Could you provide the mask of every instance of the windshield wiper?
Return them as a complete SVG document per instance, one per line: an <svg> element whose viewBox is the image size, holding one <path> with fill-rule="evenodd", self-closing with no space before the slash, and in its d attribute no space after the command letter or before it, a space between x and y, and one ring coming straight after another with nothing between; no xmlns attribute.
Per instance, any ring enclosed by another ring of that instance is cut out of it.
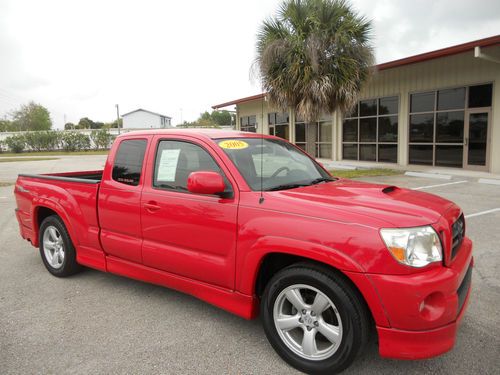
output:
<svg viewBox="0 0 500 375"><path fill-rule="evenodd" d="M264 190L267 191L274 191L291 189L300 187L309 186L309 184L301 184L296 183L292 184L284 184L275 186L271 188Z"/></svg>
<svg viewBox="0 0 500 375"><path fill-rule="evenodd" d="M331 178L325 177L321 177L316 179L315 179L310 182L310 185L314 185L323 182L329 182L334 181L336 180Z"/></svg>

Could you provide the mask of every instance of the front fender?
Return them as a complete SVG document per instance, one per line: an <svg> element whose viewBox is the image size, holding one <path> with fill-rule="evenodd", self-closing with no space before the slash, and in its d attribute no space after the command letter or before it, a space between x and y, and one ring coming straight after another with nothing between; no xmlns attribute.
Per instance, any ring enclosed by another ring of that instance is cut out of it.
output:
<svg viewBox="0 0 500 375"><path fill-rule="evenodd" d="M246 295L254 295L256 282L261 265L265 257L270 254L279 253L298 256L316 261L332 267L343 273L357 288L365 300L377 325L385 327L389 327L390 325L377 291L371 282L365 275L365 270L361 265L341 251L324 246L320 244L294 239L270 236L264 236L255 242L255 243L241 258L237 269L242 271L237 274L237 290Z"/></svg>

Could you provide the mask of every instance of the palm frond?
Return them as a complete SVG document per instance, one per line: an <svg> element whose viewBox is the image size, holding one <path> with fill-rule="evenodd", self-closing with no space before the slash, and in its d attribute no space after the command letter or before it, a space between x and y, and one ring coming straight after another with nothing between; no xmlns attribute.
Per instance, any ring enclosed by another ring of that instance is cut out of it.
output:
<svg viewBox="0 0 500 375"><path fill-rule="evenodd" d="M294 108L299 116L310 122L317 120L322 113L338 110L345 112L350 110L355 104L363 84L369 79L373 62L373 53L371 45L371 25L369 20L355 13L345 0L285 0L275 16L264 21L257 35L257 55L255 63L261 78L263 89L268 92L268 97L271 103L285 111L290 107Z"/></svg>

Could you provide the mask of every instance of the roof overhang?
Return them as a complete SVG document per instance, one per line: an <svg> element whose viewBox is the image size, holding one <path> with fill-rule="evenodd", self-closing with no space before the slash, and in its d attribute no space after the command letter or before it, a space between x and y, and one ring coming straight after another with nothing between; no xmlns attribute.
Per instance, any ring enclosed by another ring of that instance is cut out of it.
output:
<svg viewBox="0 0 500 375"><path fill-rule="evenodd" d="M380 64L374 66L375 70L380 71L386 70L403 66L427 61L454 55L470 51L474 51L475 47L488 47L498 45L500 45L500 35L490 37L486 38L461 44L437 50L416 55ZM259 94L219 104L212 106L213 109L223 108L229 106L264 98L266 94L264 93Z"/></svg>

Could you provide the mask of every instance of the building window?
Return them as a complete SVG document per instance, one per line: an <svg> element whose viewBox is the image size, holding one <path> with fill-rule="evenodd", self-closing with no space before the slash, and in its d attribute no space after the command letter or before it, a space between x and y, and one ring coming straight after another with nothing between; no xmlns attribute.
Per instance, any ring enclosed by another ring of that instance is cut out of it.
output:
<svg viewBox="0 0 500 375"><path fill-rule="evenodd" d="M269 113L268 116L269 132L270 134L284 139L289 140L289 114L284 112L280 113L275 112L273 113Z"/></svg>
<svg viewBox="0 0 500 375"><path fill-rule="evenodd" d="M491 106L492 88L492 84L453 88L410 94L409 134L409 164L452 167L463 167L465 127L466 109L471 108L481 108Z"/></svg>
<svg viewBox="0 0 500 375"><path fill-rule="evenodd" d="M398 121L398 113L399 101L397 96L374 99L363 100L358 103L351 113L346 116L343 122L342 154L344 160L353 160L372 161L397 163Z"/></svg>
<svg viewBox="0 0 500 375"><path fill-rule="evenodd" d="M306 124L303 119L297 116L295 127L295 144L311 155L317 158L332 159L332 123L329 115L323 115L320 121Z"/></svg>
<svg viewBox="0 0 500 375"><path fill-rule="evenodd" d="M245 116L240 118L240 129L241 131L256 132L256 116L254 115L252 116Z"/></svg>

